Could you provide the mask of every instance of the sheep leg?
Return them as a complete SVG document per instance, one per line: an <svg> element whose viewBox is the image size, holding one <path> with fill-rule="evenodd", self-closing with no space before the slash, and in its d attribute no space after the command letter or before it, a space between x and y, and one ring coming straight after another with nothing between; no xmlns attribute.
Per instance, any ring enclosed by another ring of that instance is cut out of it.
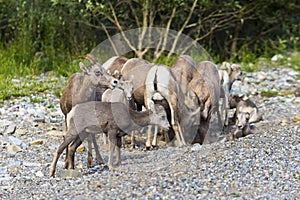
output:
<svg viewBox="0 0 300 200"><path fill-rule="evenodd" d="M149 149L151 148L151 142L152 130L152 126L150 125L148 125L147 136L146 144L146 148Z"/></svg>
<svg viewBox="0 0 300 200"><path fill-rule="evenodd" d="M69 130L66 134L66 136L64 140L57 149L55 154L54 155L53 162L51 164L49 174L50 177L54 177L56 166L58 160L60 156L64 150L72 141L76 139L77 135L78 134L72 134Z"/></svg>
<svg viewBox="0 0 300 200"><path fill-rule="evenodd" d="M115 145L116 149L116 165L119 166L121 165L121 160L120 156L121 158L121 153L120 149L122 144L122 138L118 136L117 139L117 145Z"/></svg>
<svg viewBox="0 0 300 200"><path fill-rule="evenodd" d="M77 148L81 145L83 140L87 137L87 134L84 135L79 136L81 137L77 136L77 137L71 144L70 146L69 144L69 150L67 156L67 160L65 164L65 167L67 162L67 169L74 169L75 153Z"/></svg>
<svg viewBox="0 0 300 200"><path fill-rule="evenodd" d="M157 139L158 131L158 127L156 124L154 127L154 136L152 142L152 146L155 147L157 146Z"/></svg>
<svg viewBox="0 0 300 200"><path fill-rule="evenodd" d="M220 130L224 129L223 128L223 126L222 123L223 125L220 112L219 107L219 105L216 110L218 119L218 122Z"/></svg>
<svg viewBox="0 0 300 200"><path fill-rule="evenodd" d="M229 121L228 118L229 104L229 98L227 94L226 94L224 98L224 103L223 101L225 109L224 107L223 109L225 110L225 114L224 125L227 126L228 126Z"/></svg>
<svg viewBox="0 0 300 200"><path fill-rule="evenodd" d="M92 135L96 136L94 134L90 134L88 137L87 142L88 140L88 150L87 163L87 167L90 168L92 167L93 158L92 153L92 140L95 138L92 138ZM96 145L97 147L97 144ZM95 145L94 146L95 148Z"/></svg>
<svg viewBox="0 0 300 200"><path fill-rule="evenodd" d="M131 148L134 149L135 147L135 131L132 131L131 134Z"/></svg>
<svg viewBox="0 0 300 200"><path fill-rule="evenodd" d="M74 144L80 142L79 146L81 144L81 140L78 140L79 137L78 137L70 143L66 148L67 149L68 147L68 151L66 151L65 162L64 168L67 169L71 169L73 168L69 166L73 165L74 167L74 163L72 165L72 161L74 162L74 158L72 158L72 152L71 154L70 149L74 148L71 146L76 145Z"/></svg>
<svg viewBox="0 0 300 200"><path fill-rule="evenodd" d="M118 133L114 132L108 132L109 143L109 147L110 151L108 161L108 166L109 170L113 170L113 163L112 165L113 156L115 149L115 148L117 144L117 139L116 134Z"/></svg>
<svg viewBox="0 0 300 200"><path fill-rule="evenodd" d="M170 106L171 117L171 121L172 127L175 133L176 138L178 142L179 147L186 145L185 139L184 139L182 130L180 125L177 119L176 111L177 105L177 96L175 95L171 95L171 98L173 99L167 99L168 102Z"/></svg>
<svg viewBox="0 0 300 200"><path fill-rule="evenodd" d="M94 148L96 155L96 159L99 165L100 164L104 164L104 161L100 153L98 145L96 141L96 135L94 134L92 134L92 139L94 147Z"/></svg>

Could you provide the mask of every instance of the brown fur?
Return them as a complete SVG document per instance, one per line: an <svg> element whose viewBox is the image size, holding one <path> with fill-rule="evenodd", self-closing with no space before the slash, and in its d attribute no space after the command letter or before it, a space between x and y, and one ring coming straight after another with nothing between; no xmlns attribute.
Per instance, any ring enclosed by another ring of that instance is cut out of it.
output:
<svg viewBox="0 0 300 200"><path fill-rule="evenodd" d="M204 61L199 63L197 67L197 71L194 72L192 81L190 82L190 86L196 95L200 104L200 108L201 113L200 118L200 122L198 134L199 134L198 139L200 138L200 141L193 141L196 142L203 143L205 138L208 131L212 113L217 112L220 131L222 130L223 126L221 120L219 108L220 90L220 81L218 71L216 65L208 61Z"/></svg>
<svg viewBox="0 0 300 200"><path fill-rule="evenodd" d="M68 116L68 124L69 128L65 135L65 139L57 149L50 167L50 177L54 176L57 162L64 149L72 142L79 138L83 141L88 135L99 131L107 133L110 143L110 151L108 163L108 167L112 170L112 159L115 148L116 150L116 158L117 164L121 164L120 153L121 137L125 134L129 132L151 124L159 125L165 128L169 127L166 114L163 108L157 105L155 112L148 111L138 112L128 108L127 106L121 103L110 103L106 102L92 101L76 105ZM74 168L74 154L77 147L75 144L74 147L68 153L69 168Z"/></svg>

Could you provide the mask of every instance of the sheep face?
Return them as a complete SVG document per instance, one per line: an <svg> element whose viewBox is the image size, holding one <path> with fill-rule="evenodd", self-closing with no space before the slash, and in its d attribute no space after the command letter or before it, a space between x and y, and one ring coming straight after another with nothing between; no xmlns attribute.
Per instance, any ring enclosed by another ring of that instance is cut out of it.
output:
<svg viewBox="0 0 300 200"><path fill-rule="evenodd" d="M241 68L240 65L234 64L233 63L230 67L229 72L230 72L229 74L234 77L232 78L235 80L243 80L243 73Z"/></svg>
<svg viewBox="0 0 300 200"><path fill-rule="evenodd" d="M130 79L129 81L119 81L119 87L122 88L127 99L129 102L132 98L133 90L133 83Z"/></svg>
<svg viewBox="0 0 300 200"><path fill-rule="evenodd" d="M249 122L250 117L250 113L246 112L243 112L242 110L242 106L240 110L241 111L237 114L237 118L236 125L238 129L242 129L246 127Z"/></svg>
<svg viewBox="0 0 300 200"><path fill-rule="evenodd" d="M118 80L109 75L110 74L105 73L105 70L97 63L93 64L90 66L86 66L84 63L80 62L80 67L83 72L88 76L92 84L96 86L108 87L112 88L118 85Z"/></svg>
<svg viewBox="0 0 300 200"><path fill-rule="evenodd" d="M169 129L170 125L168 121L166 112L163 106L156 104L154 106L154 111L151 115L150 113L150 123L153 124L157 125L164 129Z"/></svg>

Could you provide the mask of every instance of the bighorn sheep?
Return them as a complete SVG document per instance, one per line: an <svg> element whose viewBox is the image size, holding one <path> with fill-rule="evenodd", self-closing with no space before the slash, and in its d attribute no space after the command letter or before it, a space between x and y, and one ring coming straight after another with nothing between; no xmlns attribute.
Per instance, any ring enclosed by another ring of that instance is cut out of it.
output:
<svg viewBox="0 0 300 200"><path fill-rule="evenodd" d="M255 103L245 96L241 97L237 96L233 96L231 97L230 98L230 108L236 108L236 110L233 116L233 120L231 121L235 121L237 116L238 116L239 112L246 112L251 113L250 120L249 118L249 123L253 123L258 122L262 120L262 116L259 112L259 110Z"/></svg>
<svg viewBox="0 0 300 200"><path fill-rule="evenodd" d="M136 107L134 101L132 97L133 89L133 85L132 80L126 81L124 81L120 80L119 83L118 87L116 87L113 89L108 89L103 93L102 100L104 102L119 102L123 103L127 106L134 110L136 110ZM131 143L134 148L135 142L134 135L135 134L131 133ZM103 133L103 138L104 144L107 144L107 138L105 137L105 133ZM122 144L123 146L125 145L124 136L122 139Z"/></svg>
<svg viewBox="0 0 300 200"><path fill-rule="evenodd" d="M115 78L118 79L120 79L121 75L121 71L123 66L127 61L128 59L124 57L120 56L114 56L109 59L102 65L105 70Z"/></svg>
<svg viewBox="0 0 300 200"><path fill-rule="evenodd" d="M108 164L109 169L113 168L112 160L114 151L116 148L116 161L119 166L121 164L120 155L121 138L123 135L132 131L151 124L158 125L164 128L169 128L169 124L167 118L165 110L161 106L157 105L154 112L150 111L138 112L129 108L124 103L112 103L106 102L92 101L76 105L68 115L67 120L68 130L65 135L65 139L57 149L50 167L49 175L54 177L57 162L62 152L70 143L79 137L83 141L89 134L93 134L96 132L102 131L108 134L110 149ZM69 149L68 155L69 153L68 159L72 159L69 161L69 168L74 168L74 154L77 147L76 144Z"/></svg>
<svg viewBox="0 0 300 200"><path fill-rule="evenodd" d="M71 111L72 107L79 103L90 101L101 100L102 93L107 89L115 87L118 83L118 80L107 74L104 69L100 66L96 60L92 55L89 54L83 57L87 59L91 64L90 66L86 66L84 63L80 62L79 64L81 69L84 73L76 73L72 75L69 79L66 87L60 99L60 107L62 111L65 116L65 125L66 123L66 115Z"/></svg>
<svg viewBox="0 0 300 200"><path fill-rule="evenodd" d="M171 114L171 125L175 133L176 138L179 146L183 146L190 142L190 138L186 138L184 135L184 131L188 130L192 132L191 127L195 121L196 115L200 110L195 108L198 106L192 105L187 106L185 103L185 96L182 91L180 86L174 76L171 69L166 66L162 65L154 65L149 71L145 83L145 92L144 99L146 108L151 110L155 102L154 102L158 97L160 101L162 98L166 100L169 106ZM148 142L151 137L150 132L148 132ZM190 110L189 108L194 108L194 110Z"/></svg>
<svg viewBox="0 0 300 200"><path fill-rule="evenodd" d="M135 106L133 101L132 96L133 87L132 80L128 81L119 80L118 86L114 87L116 88L110 89L110 88L106 90L105 91L102 96L102 101L105 102L119 102L123 103L133 109L135 109ZM92 159L93 161L92 154L92 148L90 138L88 141L88 154L87 165L88 167L92 166ZM101 157L99 153L97 142L93 140L93 143L96 153L97 162L102 163L104 162L99 162L98 158ZM70 149L74 145L80 145L82 142L80 138L76 139L79 140L72 143ZM103 138L104 144L107 144L107 138L105 133L103 133ZM69 163L66 162L65 168L68 168ZM132 141L134 141L134 136L132 133ZM123 145L123 140L122 143Z"/></svg>
<svg viewBox="0 0 300 200"><path fill-rule="evenodd" d="M188 92L189 88L188 89L188 84L192 78L193 74L196 65L192 57L191 57L187 55L180 55L175 61L173 65L172 66L172 73L171 73L173 77L177 83L181 88L182 94L183 92L184 101L186 100L186 96ZM154 93L152 99L157 103L164 105L164 106L167 111L171 111L170 108L170 104L169 106L167 101L159 93ZM158 131L156 127L154 131L154 136L151 145L151 133L152 132L148 131L148 135L146 143L146 147L148 148L152 145L153 146L157 146L157 133ZM172 117L172 113L168 112L168 117L171 122Z"/></svg>
<svg viewBox="0 0 300 200"><path fill-rule="evenodd" d="M241 137L244 137L251 134L257 134L258 132L258 128L255 126L250 124L251 113L243 111L243 107L239 107L239 111L237 115L236 124L236 128L232 133L231 138L232 140L237 139Z"/></svg>
<svg viewBox="0 0 300 200"><path fill-rule="evenodd" d="M84 63L80 62L79 64L81 69L84 73L77 73L72 75L68 81L67 85L60 99L60 107L62 112L65 116L65 129L67 129L67 122L66 124L67 115L75 105L89 101L101 101L102 94L107 88L111 88L116 86L119 81L114 78L106 73L104 69L99 65L96 58L89 54L83 57L87 59L91 64L90 66L86 66ZM96 151L97 159L99 163L103 162L102 159ZM95 138L92 138L94 143L95 143Z"/></svg>
<svg viewBox="0 0 300 200"><path fill-rule="evenodd" d="M223 129L223 124L221 121L219 106L220 92L220 81L218 71L216 65L209 61L203 61L198 64L197 69L193 74L193 78L189 84L190 87L195 93L201 108L200 123L198 132L199 132L198 136L194 142L198 142L202 144L209 129L211 117L212 113L217 113L219 127L220 131Z"/></svg>
<svg viewBox="0 0 300 200"><path fill-rule="evenodd" d="M153 64L151 64L147 61L143 59L139 58L131 58L124 64L121 70L121 74L124 80L131 80L132 78L133 84L133 97L135 102L137 106L137 110L140 111L142 110L142 106L144 105L144 97L145 83L146 77Z"/></svg>
<svg viewBox="0 0 300 200"><path fill-rule="evenodd" d="M173 65L172 67L172 71L177 82L181 87L183 93L186 95L188 90L189 90L188 85L191 80L192 80L194 71L196 70L196 66L195 62L192 57L191 57L187 55L180 55L176 60Z"/></svg>
<svg viewBox="0 0 300 200"><path fill-rule="evenodd" d="M240 66L236 64L231 64L226 62L222 64L227 68L227 71L223 70L218 70L220 79L220 86L221 84L220 93L220 97L223 98L223 109L225 113L224 125L227 126L228 126L228 112L230 107L229 104L230 93L232 86L236 79L237 80L242 80L243 78L242 70Z"/></svg>

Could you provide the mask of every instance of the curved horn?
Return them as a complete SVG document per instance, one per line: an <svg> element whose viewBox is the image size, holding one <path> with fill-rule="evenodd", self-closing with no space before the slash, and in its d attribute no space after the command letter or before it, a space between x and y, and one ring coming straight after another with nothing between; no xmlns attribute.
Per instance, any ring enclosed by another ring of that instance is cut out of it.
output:
<svg viewBox="0 0 300 200"><path fill-rule="evenodd" d="M87 54L86 56L80 56L78 57L83 58L87 60L92 64L96 64L97 63L97 59L91 54Z"/></svg>

